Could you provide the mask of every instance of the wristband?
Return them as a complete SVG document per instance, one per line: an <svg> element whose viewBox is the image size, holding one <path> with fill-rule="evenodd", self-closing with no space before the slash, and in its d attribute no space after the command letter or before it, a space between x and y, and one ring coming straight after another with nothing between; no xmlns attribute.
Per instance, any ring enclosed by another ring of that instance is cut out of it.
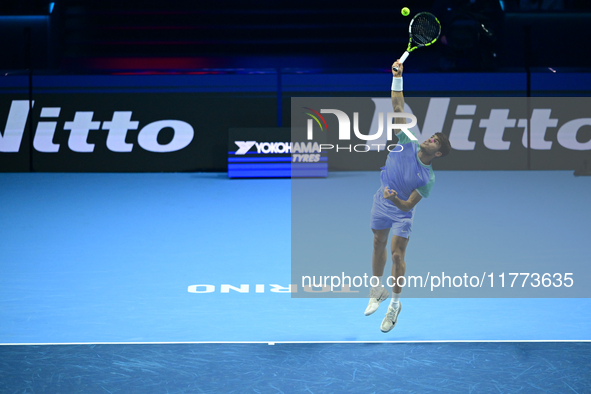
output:
<svg viewBox="0 0 591 394"><path fill-rule="evenodd" d="M403 78L401 77L393 77L393 80L391 90L394 91L403 91Z"/></svg>

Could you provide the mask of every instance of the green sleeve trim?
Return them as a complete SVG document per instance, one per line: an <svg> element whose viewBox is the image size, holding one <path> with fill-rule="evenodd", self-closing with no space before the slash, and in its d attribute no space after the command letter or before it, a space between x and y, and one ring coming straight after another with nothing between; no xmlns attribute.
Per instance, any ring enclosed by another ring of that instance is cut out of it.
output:
<svg viewBox="0 0 591 394"><path fill-rule="evenodd" d="M430 169L430 178L429 182L425 185L421 187L416 189L419 194L424 198L428 198L430 194L435 181L435 175L431 167Z"/></svg>

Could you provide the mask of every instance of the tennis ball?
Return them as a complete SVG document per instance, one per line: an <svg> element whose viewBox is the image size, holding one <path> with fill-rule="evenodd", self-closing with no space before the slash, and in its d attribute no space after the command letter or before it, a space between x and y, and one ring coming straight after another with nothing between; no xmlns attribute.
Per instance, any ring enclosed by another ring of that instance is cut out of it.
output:
<svg viewBox="0 0 591 394"><path fill-rule="evenodd" d="M403 7L405 8L402 8L401 12L403 16L408 16L410 13L410 11L408 7Z"/></svg>

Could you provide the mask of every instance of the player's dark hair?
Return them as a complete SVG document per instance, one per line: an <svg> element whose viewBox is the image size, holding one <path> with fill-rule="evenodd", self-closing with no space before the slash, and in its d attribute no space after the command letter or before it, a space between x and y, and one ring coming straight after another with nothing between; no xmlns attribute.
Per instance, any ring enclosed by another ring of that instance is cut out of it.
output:
<svg viewBox="0 0 591 394"><path fill-rule="evenodd" d="M438 138L440 143L440 147L439 151L443 154L439 157L444 157L448 155L450 153L451 149L451 145L449 141L449 139L445 134L441 133L437 133L435 134Z"/></svg>

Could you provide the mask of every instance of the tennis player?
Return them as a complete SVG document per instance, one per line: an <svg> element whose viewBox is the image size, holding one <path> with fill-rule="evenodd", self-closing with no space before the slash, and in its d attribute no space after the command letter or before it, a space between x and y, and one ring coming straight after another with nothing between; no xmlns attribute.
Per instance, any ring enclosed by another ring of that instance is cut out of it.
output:
<svg viewBox="0 0 591 394"><path fill-rule="evenodd" d="M405 253L412 230L413 218L415 207L421 199L429 197L435 180L431 163L433 159L446 156L451 150L449 139L443 133L437 133L420 144L416 141L410 139L402 130L398 129L398 144L402 146L402 151L393 151L388 154L385 166L381 168L381 186L374 196L371 214L371 227L374 234L372 265L372 275L379 278L379 284L371 289L369 303L365 312L366 317L378 309L380 303L389 298L389 293L385 286L393 286L392 298L385 317L381 324L381 332L389 332L395 326L401 309L400 295L404 281L398 278L405 275ZM393 80L391 94L394 112L404 112L404 102L402 78L403 66L398 59L392 66L398 66L398 71L393 71ZM389 281L382 279L387 259L386 249L391 228L393 233L390 250L392 257L392 277ZM406 124L406 118L395 118L396 123Z"/></svg>

